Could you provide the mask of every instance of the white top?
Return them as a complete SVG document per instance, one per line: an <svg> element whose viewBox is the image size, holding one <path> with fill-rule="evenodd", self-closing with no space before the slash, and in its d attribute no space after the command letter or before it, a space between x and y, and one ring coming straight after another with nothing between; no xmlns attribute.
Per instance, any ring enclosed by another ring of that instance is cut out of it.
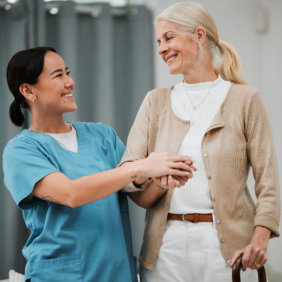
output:
<svg viewBox="0 0 282 282"><path fill-rule="evenodd" d="M203 137L205 133L224 100L231 85L229 81L225 81L219 76L215 81L202 83L190 84L181 82L175 85L171 93L171 98L172 108L175 114L181 119L190 121L190 128L183 141L178 151L179 154L191 156L197 171L193 173L193 178L189 179L187 183L183 187L175 189L173 195L170 209L170 213L178 213L182 214L189 213L213 213L213 207L211 199L209 183L207 178L201 151L201 145ZM195 110L193 106L197 108Z"/></svg>
<svg viewBox="0 0 282 282"><path fill-rule="evenodd" d="M71 131L66 133L57 134L53 133L46 133L56 139L57 142L66 150L74 152L78 152L78 142L76 129L71 125Z"/></svg>

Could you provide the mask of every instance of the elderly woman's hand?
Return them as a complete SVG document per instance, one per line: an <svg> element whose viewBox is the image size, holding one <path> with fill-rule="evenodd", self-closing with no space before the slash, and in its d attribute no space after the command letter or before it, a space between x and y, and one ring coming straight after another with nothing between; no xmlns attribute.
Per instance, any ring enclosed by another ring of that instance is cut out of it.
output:
<svg viewBox="0 0 282 282"><path fill-rule="evenodd" d="M244 271L248 268L253 269L257 269L261 267L265 264L267 260L266 253L267 248L270 237L271 231L268 229L264 227L260 226L256 226L250 243L247 246L240 250L237 250L234 255L231 261L230 265L231 269L234 265L236 260L242 255L242 270Z"/></svg>
<svg viewBox="0 0 282 282"><path fill-rule="evenodd" d="M186 176L179 177L181 176L164 176L160 177L152 178L155 185L162 189L174 189L174 188L183 186L188 180L190 178L193 176L191 172L191 175L184 177Z"/></svg>
<svg viewBox="0 0 282 282"><path fill-rule="evenodd" d="M166 189L168 188L173 189L177 187L182 187L189 179L193 177L193 171L196 171L196 169L193 164L193 163L192 159L191 161L187 161L186 163L191 169L191 173L187 176L174 176L176 175L168 176L164 176L152 178L153 180L155 185L162 189Z"/></svg>

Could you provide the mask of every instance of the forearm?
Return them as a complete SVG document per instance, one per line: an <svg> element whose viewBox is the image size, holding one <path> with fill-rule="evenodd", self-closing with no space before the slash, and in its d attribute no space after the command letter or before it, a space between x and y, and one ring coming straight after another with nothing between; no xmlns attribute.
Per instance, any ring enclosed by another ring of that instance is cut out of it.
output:
<svg viewBox="0 0 282 282"><path fill-rule="evenodd" d="M167 189L161 189L154 184L154 182L151 182L146 189L139 192L133 192L128 194L128 195L136 204L145 209L149 209L155 202L167 192Z"/></svg>
<svg viewBox="0 0 282 282"><path fill-rule="evenodd" d="M131 165L129 166L120 167L106 171L85 176L72 180L62 173L54 173L47 176L37 183L33 192L33 195L43 199L65 205L72 207L76 207L93 202L106 197L116 192L129 183L138 177L138 165Z"/></svg>
<svg viewBox="0 0 282 282"><path fill-rule="evenodd" d="M132 181L150 177L157 177L169 174L181 176L188 176L191 169L186 163L189 158L185 156L181 156L167 153L152 153L148 158L136 161L120 167L106 171L78 178L79 179L72 180L62 173L56 172L46 176L37 183L33 192L33 195L43 199L74 207L86 204L106 197L124 187Z"/></svg>

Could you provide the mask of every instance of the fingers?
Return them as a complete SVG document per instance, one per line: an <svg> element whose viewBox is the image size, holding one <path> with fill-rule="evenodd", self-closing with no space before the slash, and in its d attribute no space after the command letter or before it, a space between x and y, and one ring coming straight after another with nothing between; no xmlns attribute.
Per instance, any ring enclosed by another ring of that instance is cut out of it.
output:
<svg viewBox="0 0 282 282"><path fill-rule="evenodd" d="M172 175L170 179L170 183L167 181L169 180L169 176L155 177L154 176L153 180L156 186L163 189L171 188L173 189L177 187L177 188L181 187L187 182L190 177L184 176L178 176ZM175 182L174 183L174 185L172 185L171 181Z"/></svg>
<svg viewBox="0 0 282 282"><path fill-rule="evenodd" d="M176 186L177 187L181 187L187 182L189 178L187 177L173 176L171 177L175 180L177 180L177 182L175 182Z"/></svg>
<svg viewBox="0 0 282 282"><path fill-rule="evenodd" d="M167 188L168 186L168 176L162 176L161 179L161 183L160 183L162 187Z"/></svg>
<svg viewBox="0 0 282 282"><path fill-rule="evenodd" d="M177 180L172 178L172 177L170 174L168 177L168 187L169 189L173 189L177 186L175 185L177 181Z"/></svg>
<svg viewBox="0 0 282 282"><path fill-rule="evenodd" d="M185 171L172 168L171 167L168 171L168 175L172 175L176 176L187 177L191 178L192 176L192 172Z"/></svg>
<svg viewBox="0 0 282 282"><path fill-rule="evenodd" d="M190 172L191 174L195 169L192 164L189 165L185 162L173 162L170 164L171 168L177 169Z"/></svg>
<svg viewBox="0 0 282 282"><path fill-rule="evenodd" d="M190 161L185 161L185 163L189 166L195 171L198 169L194 166L194 161L192 160Z"/></svg>
<svg viewBox="0 0 282 282"><path fill-rule="evenodd" d="M139 169L141 177L159 177L163 175L169 175L192 178L192 174L195 170L195 167L193 165L193 161L187 156L182 156L174 154L168 153L151 153L147 158L142 160L136 161L136 163L138 162ZM176 179L175 186L181 186L181 180L179 183L179 179Z"/></svg>
<svg viewBox="0 0 282 282"><path fill-rule="evenodd" d="M243 254L242 261L242 271L246 271L247 268L249 264L251 256L252 256L252 248L248 247L250 246L248 245L245 250Z"/></svg>
<svg viewBox="0 0 282 282"><path fill-rule="evenodd" d="M187 162L188 165L191 164L192 161L190 157L166 152L158 153L160 152L152 152L149 156L149 158L163 159L163 161L172 162Z"/></svg>
<svg viewBox="0 0 282 282"><path fill-rule="evenodd" d="M243 253L244 252L243 249L241 250L237 250L234 254L231 260L230 267L232 268L237 260Z"/></svg>
<svg viewBox="0 0 282 282"><path fill-rule="evenodd" d="M258 258L256 262L254 263L256 268L258 269L262 267L267 261L267 257L265 255L264 257L260 259Z"/></svg>
<svg viewBox="0 0 282 282"><path fill-rule="evenodd" d="M253 245L249 244L244 248L235 252L230 264L230 268L234 266L236 260L242 255L242 271L246 271L247 268L253 269L258 269L264 265L267 261L267 258L264 251L257 247L255 248Z"/></svg>
<svg viewBox="0 0 282 282"><path fill-rule="evenodd" d="M181 155L170 153L162 153L160 154L164 154L167 158L168 161L177 162L183 162L188 161L186 162L192 161L190 157L188 156Z"/></svg>
<svg viewBox="0 0 282 282"><path fill-rule="evenodd" d="M250 258L248 265L249 268L253 269L257 269L264 265L266 263L267 259L267 257L265 255L264 251L257 247L252 247L252 256Z"/></svg>

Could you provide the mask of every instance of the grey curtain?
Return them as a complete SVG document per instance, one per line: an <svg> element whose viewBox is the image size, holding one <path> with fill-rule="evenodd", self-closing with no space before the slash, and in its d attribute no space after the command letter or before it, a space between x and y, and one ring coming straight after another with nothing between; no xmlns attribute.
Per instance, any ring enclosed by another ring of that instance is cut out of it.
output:
<svg viewBox="0 0 282 282"><path fill-rule="evenodd" d="M13 96L9 93L6 83L5 71L7 63L12 54L21 49L42 45L54 47L64 59L76 83L74 93L78 106L78 110L65 116L65 120L94 121L101 121L114 127L121 139L125 142L128 132L143 98L148 90L152 89L154 81L153 54L152 15L146 7L140 6L113 7L106 3L78 5L71 1L59 1L45 2L41 0L20 0L13 4L0 0L0 93L1 97L0 110L0 146L1 154L6 143L21 130L12 125L8 116L8 110ZM21 213L18 209L4 186L2 166L0 172L0 279L7 278L9 269L13 269L23 273L25 262L21 250L28 236L28 232L23 222ZM135 249L138 249L141 244L143 212L131 204L132 227ZM136 223L136 218L142 217L141 224ZM24 126L27 127L30 121L30 115L26 112L29 122Z"/></svg>

